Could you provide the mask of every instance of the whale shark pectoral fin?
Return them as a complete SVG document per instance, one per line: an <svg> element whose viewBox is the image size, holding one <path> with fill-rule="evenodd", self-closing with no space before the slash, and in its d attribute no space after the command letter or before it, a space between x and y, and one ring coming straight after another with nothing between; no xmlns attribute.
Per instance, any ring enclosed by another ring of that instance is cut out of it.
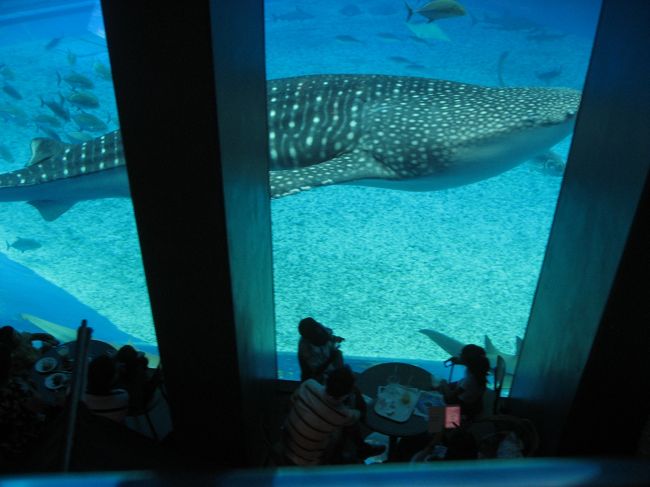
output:
<svg viewBox="0 0 650 487"><path fill-rule="evenodd" d="M429 329L421 329L420 332L428 337L449 354L453 356L459 356L465 344L450 337L442 333Z"/></svg>
<svg viewBox="0 0 650 487"><path fill-rule="evenodd" d="M304 191L318 187L362 179L375 178L390 178L395 176L392 170L386 168L369 153L362 150L354 150L354 151L340 155L325 162L297 169L270 171L270 186L272 198L277 198Z"/></svg>
<svg viewBox="0 0 650 487"><path fill-rule="evenodd" d="M65 201L43 200L36 200L26 202L38 210L44 220L49 222L55 220L71 208L75 203L75 201Z"/></svg>
<svg viewBox="0 0 650 487"><path fill-rule="evenodd" d="M59 141L49 138L34 138L31 142L32 157L26 165L26 167L39 163L59 153L65 149L65 144Z"/></svg>

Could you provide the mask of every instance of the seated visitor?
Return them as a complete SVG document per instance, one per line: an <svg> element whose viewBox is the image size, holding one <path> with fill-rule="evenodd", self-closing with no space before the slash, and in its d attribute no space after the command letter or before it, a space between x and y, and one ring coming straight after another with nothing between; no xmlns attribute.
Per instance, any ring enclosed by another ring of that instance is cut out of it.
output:
<svg viewBox="0 0 650 487"><path fill-rule="evenodd" d="M41 355L40 350L36 349L32 343L34 341L42 341L45 347L55 346L59 344L58 340L50 334L44 333L19 332L10 326L4 326L0 328L0 342L10 349L12 357L12 366L14 374L23 374L28 373L31 368Z"/></svg>
<svg viewBox="0 0 650 487"><path fill-rule="evenodd" d="M138 352L135 348L130 345L125 345L119 349L114 358L118 368L118 377L116 386L126 390L129 396L129 412L136 413L144 410L149 403L160 380L158 369L150 378L149 373L148 360L142 352Z"/></svg>
<svg viewBox="0 0 650 487"><path fill-rule="evenodd" d="M102 355L93 359L88 366L87 379L87 388L82 400L91 412L97 415L102 416L117 422L122 422L128 412L129 396L127 391L116 387L118 375L117 369L114 359L106 355Z"/></svg>
<svg viewBox="0 0 650 487"><path fill-rule="evenodd" d="M363 442L358 423L362 413L345 405L344 401L354 390L355 377L349 367L345 366L334 370L328 376L325 387L312 378L304 381L292 397L293 406L285 425L285 455L289 462L298 465L316 465L330 463L334 457L340 454L346 440L353 442L359 458L365 458L381 454L385 450L385 446L373 446Z"/></svg>
<svg viewBox="0 0 650 487"><path fill-rule="evenodd" d="M438 388L443 393L446 404L457 404L461 406L462 415L472 418L482 411L483 396L486 389L487 377L490 367L489 360L487 359L485 350L479 346L470 344L463 347L460 357L451 357L450 362L463 365L467 368L463 379L457 382L449 383L443 379Z"/></svg>
<svg viewBox="0 0 650 487"><path fill-rule="evenodd" d="M12 351L5 343L0 343L0 470L14 466L22 459L31 445L41 434L46 417L44 413L44 406L34 391L27 382L14 375L12 371Z"/></svg>
<svg viewBox="0 0 650 487"><path fill-rule="evenodd" d="M342 366L343 362L342 354L338 347L344 339L334 335L331 329L324 326L309 316L300 321L299 326L300 339L298 350L298 357L301 370L301 382L310 379L314 379L324 384L327 374L331 371Z"/></svg>

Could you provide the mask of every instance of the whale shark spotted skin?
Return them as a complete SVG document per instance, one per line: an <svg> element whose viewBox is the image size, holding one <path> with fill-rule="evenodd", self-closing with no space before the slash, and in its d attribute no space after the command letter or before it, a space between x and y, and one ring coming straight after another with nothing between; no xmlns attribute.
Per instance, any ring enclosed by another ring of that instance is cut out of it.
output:
<svg viewBox="0 0 650 487"><path fill-rule="evenodd" d="M571 132L580 100L580 91L564 88L492 88L434 79L377 75L315 75L267 81L271 197L277 198L325 185L347 183L414 191L429 191L467 184L496 175L550 148ZM24 168L0 175L0 201L28 201L49 221L56 219L78 201L102 198L130 196L119 130L80 144L68 144L38 137L32 141L32 158Z"/></svg>
<svg viewBox="0 0 650 487"><path fill-rule="evenodd" d="M348 182L355 184L413 191L431 191L469 184L501 173L550 148L571 133L580 101L581 92L566 88L492 88L434 79L377 75L318 75L277 80L269 88L269 137L271 168L270 182L272 197L279 197L321 186Z"/></svg>

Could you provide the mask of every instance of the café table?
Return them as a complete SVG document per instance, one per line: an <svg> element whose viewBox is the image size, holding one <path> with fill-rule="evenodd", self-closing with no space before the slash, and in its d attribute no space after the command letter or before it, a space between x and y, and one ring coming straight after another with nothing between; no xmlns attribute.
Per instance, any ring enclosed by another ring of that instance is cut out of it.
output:
<svg viewBox="0 0 650 487"><path fill-rule="evenodd" d="M60 405L67 391L67 387L62 387L59 389L51 389L47 387L45 381L52 374L61 372L69 375L72 371L77 345L76 341L61 344L46 351L41 356L41 358L48 357L55 359L56 364L53 369L46 372L38 372L33 365L30 378L42 400L47 404L53 406ZM112 355L118 351L113 346L105 342L98 340L90 340L88 348L88 359L89 361L98 356L105 354Z"/></svg>
<svg viewBox="0 0 650 487"><path fill-rule="evenodd" d="M404 363L382 363L367 369L358 376L356 383L361 392L373 400L368 405L364 423L372 430L389 436L388 459L395 451L395 447L399 438L418 436L428 431L428 421L424 418L413 414L404 422L398 422L382 416L376 413L374 408L379 386L385 386L390 382L397 383L403 386L428 391L432 391L432 374L419 367Z"/></svg>

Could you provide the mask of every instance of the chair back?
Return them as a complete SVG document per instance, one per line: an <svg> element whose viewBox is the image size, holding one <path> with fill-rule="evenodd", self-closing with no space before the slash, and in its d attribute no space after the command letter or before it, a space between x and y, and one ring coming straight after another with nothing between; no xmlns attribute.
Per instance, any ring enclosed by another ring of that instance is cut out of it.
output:
<svg viewBox="0 0 650 487"><path fill-rule="evenodd" d="M67 400L66 411L67 412L62 469L63 473L69 471L73 443L74 439L78 406L85 384L87 368L88 345L89 345L92 329L87 326L87 320L82 320L81 326L78 328L73 371L72 372L71 386L70 393Z"/></svg>
<svg viewBox="0 0 650 487"><path fill-rule="evenodd" d="M497 355L496 360L496 364L494 372L494 384L495 396L493 405L493 409L492 414L497 414L498 413L500 398L504 380L506 373L506 366L505 361L501 355Z"/></svg>

